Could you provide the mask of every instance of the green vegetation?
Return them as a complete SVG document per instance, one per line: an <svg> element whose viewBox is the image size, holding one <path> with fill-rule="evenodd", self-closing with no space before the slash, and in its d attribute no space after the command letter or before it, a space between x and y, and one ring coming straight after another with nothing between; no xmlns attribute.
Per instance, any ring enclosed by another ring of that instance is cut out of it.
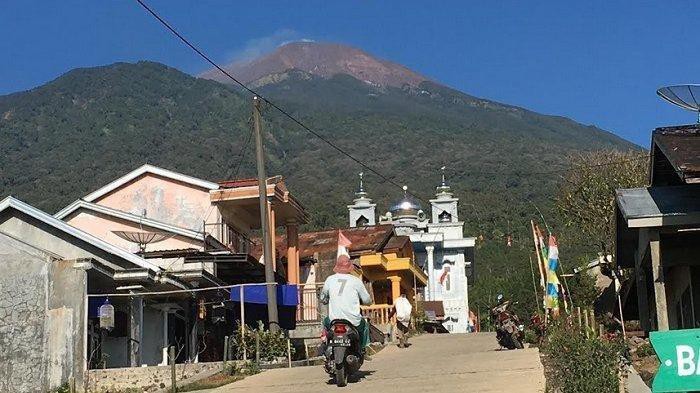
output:
<svg viewBox="0 0 700 393"><path fill-rule="evenodd" d="M235 363L229 363L225 370L215 374L188 384L187 381L180 382L183 386L177 386L177 392L188 392L208 389L212 389L242 380L246 377L252 375L259 373L260 371L257 365L249 364L243 368L239 368Z"/></svg>
<svg viewBox="0 0 700 393"><path fill-rule="evenodd" d="M256 353L256 336L259 340L260 361L273 361L280 357L287 358L288 343L287 339L282 332L274 333L264 328L262 321L258 321L258 327L255 329L246 329L243 338L240 333L240 324L237 325L236 330L237 334L231 336L230 342L230 352L235 359L243 359L243 354L245 349L248 359L255 359ZM291 347L291 355L294 356L295 351L294 347Z"/></svg>
<svg viewBox="0 0 700 393"><path fill-rule="evenodd" d="M499 292L519 301L519 312L526 317L536 306L528 258L532 243L529 234L529 219L538 219L537 206L557 233L562 232L565 221L557 216L552 200L560 183L559 174L541 174L569 167L569 154L602 149L630 150L639 148L607 132L560 117L544 115L478 98L426 81L418 88L377 88L345 75L322 79L292 71L278 83L260 87L265 94L326 137L421 197L425 208L439 181L439 168L446 164L450 183L460 201L460 219L465 221L465 234L478 237L477 275L470 301L484 312ZM51 213L146 162L206 179L219 180L233 176L241 149L250 132L251 100L237 90L213 81L198 79L157 63L144 62L74 70L47 84L29 91L0 97L0 196L13 195ZM360 166L302 130L273 109L264 111L269 174L284 174L290 189L312 214L306 229L346 226L346 205L352 200ZM370 173L366 177L367 189L382 214L401 194L400 190ZM562 233L560 253L566 269L596 255L598 249L574 246L574 241ZM252 149L250 142L238 177L255 176ZM506 247L506 235L513 235L513 247Z"/></svg>
<svg viewBox="0 0 700 393"><path fill-rule="evenodd" d="M631 188L644 186L648 181L648 170L649 162L645 155L637 151L629 151L604 150L590 152L576 153L570 157L571 166L579 169L567 172L563 179L558 197L556 201L556 206L567 227L576 229L577 235L577 240L600 246L599 251L612 252L615 232L615 190L621 188ZM617 165L606 165L613 162Z"/></svg>
<svg viewBox="0 0 700 393"><path fill-rule="evenodd" d="M545 358L545 365L547 374L548 391L559 391L569 393L619 392L619 376L622 371L621 355L625 350L625 343L620 339L608 339L594 337L588 338L575 326L563 322L550 325L542 347Z"/></svg>
<svg viewBox="0 0 700 393"><path fill-rule="evenodd" d="M651 344L647 342L645 342L637 347L636 354L639 358L644 357L656 355L656 354Z"/></svg>

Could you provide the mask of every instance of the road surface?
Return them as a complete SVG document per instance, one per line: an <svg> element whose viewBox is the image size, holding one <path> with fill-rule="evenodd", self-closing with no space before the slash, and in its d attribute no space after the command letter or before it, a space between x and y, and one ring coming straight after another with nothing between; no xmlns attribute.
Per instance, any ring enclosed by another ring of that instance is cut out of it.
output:
<svg viewBox="0 0 700 393"><path fill-rule="evenodd" d="M479 392L544 392L545 386L544 374L537 349L506 351L497 351L495 335L488 333L465 335L422 335L411 340L412 347L402 350L392 345L386 348L363 365L360 378L355 382L352 378L346 388L337 388L320 366L270 370L208 392L223 393L247 392L251 393L330 392L377 392L381 393L398 392L456 392L460 391Z"/></svg>

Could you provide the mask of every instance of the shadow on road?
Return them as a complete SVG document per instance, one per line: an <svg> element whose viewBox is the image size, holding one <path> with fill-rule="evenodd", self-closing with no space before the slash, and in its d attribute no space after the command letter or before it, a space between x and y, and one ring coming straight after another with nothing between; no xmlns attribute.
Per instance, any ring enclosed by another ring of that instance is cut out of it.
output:
<svg viewBox="0 0 700 393"><path fill-rule="evenodd" d="M369 371L361 370L348 377L348 384L357 383L369 376L375 373L374 369ZM335 385L335 380L332 378L327 381L328 386L329 385Z"/></svg>

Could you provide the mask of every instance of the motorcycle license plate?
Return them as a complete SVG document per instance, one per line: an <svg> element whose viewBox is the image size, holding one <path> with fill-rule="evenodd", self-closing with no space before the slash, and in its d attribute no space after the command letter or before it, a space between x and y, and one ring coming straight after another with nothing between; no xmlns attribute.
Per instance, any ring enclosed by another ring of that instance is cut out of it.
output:
<svg viewBox="0 0 700 393"><path fill-rule="evenodd" d="M330 341L330 345L333 346L350 347L351 343L349 338L332 338Z"/></svg>

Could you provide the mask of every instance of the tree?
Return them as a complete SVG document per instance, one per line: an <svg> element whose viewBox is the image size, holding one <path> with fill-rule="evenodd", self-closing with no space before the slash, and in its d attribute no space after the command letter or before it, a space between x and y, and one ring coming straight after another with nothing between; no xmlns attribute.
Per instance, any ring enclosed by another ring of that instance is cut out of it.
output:
<svg viewBox="0 0 700 393"><path fill-rule="evenodd" d="M568 158L573 169L566 172L562 180L556 201L556 206L561 215L565 225L575 233L574 239L584 245L600 245L606 251L613 250L615 231L615 197L617 189L639 187L645 185L648 179L648 154L636 151L599 150L570 155Z"/></svg>

